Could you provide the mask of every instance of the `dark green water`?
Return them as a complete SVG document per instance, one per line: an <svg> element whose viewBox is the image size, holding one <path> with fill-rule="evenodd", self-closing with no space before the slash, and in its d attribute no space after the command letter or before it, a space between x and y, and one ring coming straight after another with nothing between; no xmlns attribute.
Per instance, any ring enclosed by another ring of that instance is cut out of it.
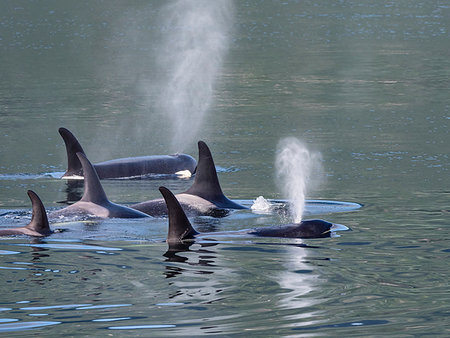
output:
<svg viewBox="0 0 450 338"><path fill-rule="evenodd" d="M174 256L164 256L167 219L51 224L68 230L37 242L27 238L9 238L0 240L0 270L0 331L19 336L36 334L48 336L71 335L155 336L212 334L223 336L448 336L450 290L448 281L450 181L449 177L450 67L450 3L446 1L254 1L236 1L228 14L230 40L215 84L211 106L200 120L193 116L186 127L200 125L195 138L186 139L183 151L197 157L196 140L204 139L212 149L223 190L230 198L250 201L261 195L267 198L283 198L275 182L274 154L279 139L293 135L322 153L325 181L309 198L362 203L364 207L356 211L335 213L325 207L319 217L352 228L332 239L293 240L220 237L218 243L201 242ZM63 126L75 132L92 162L121 157L172 152L172 125L160 107L166 72L156 61L173 27L165 25L160 10L167 2L75 1L7 1L0 2L0 226L5 227L28 223L30 206L25 190L35 189L48 209L59 208L67 197L67 183L47 174L65 171L65 148L56 129ZM158 197L160 184L181 192L191 185L191 180L103 181L104 187L111 201L128 204ZM287 221L275 215L259 215L243 210L223 219L199 218L192 220L200 231L223 231L278 224Z"/></svg>

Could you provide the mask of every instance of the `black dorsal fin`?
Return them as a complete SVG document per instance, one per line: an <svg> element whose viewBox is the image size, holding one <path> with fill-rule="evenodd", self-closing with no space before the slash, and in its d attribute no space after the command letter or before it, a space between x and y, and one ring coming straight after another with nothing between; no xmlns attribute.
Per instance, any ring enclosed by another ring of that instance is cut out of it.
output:
<svg viewBox="0 0 450 338"><path fill-rule="evenodd" d="M208 146L203 141L199 141L198 146L199 156L193 185L186 191L186 193L198 196L208 200L215 200L224 196L219 182L215 166L212 155Z"/></svg>
<svg viewBox="0 0 450 338"><path fill-rule="evenodd" d="M172 243L179 242L188 239L193 239L198 233L192 226L188 219L179 202L170 190L164 187L160 187L159 190L163 196L165 200L168 209L169 225L168 233L167 242Z"/></svg>
<svg viewBox="0 0 450 338"><path fill-rule="evenodd" d="M223 194L218 178L215 166L211 152L205 142L199 140L198 144L199 156L196 171L194 182L193 184L185 193L198 196L211 202L221 208L244 209L246 208L230 200Z"/></svg>
<svg viewBox="0 0 450 338"><path fill-rule="evenodd" d="M62 127L58 129L58 130L65 143L67 155L68 165L66 172L63 176L70 176L77 175L82 176L83 174L82 170L82 166L76 154L79 152L84 154L84 150L76 138L68 129Z"/></svg>
<svg viewBox="0 0 450 338"><path fill-rule="evenodd" d="M88 202L92 202L97 204L101 204L109 201L100 182L97 172L84 153L79 152L76 154L79 159L82 165L84 176L84 193L80 201Z"/></svg>
<svg viewBox="0 0 450 338"><path fill-rule="evenodd" d="M45 208L41 200L36 193L31 190L28 190L27 193L31 201L32 205L32 218L30 223L25 227L31 230L35 231L43 235L47 235L51 233Z"/></svg>

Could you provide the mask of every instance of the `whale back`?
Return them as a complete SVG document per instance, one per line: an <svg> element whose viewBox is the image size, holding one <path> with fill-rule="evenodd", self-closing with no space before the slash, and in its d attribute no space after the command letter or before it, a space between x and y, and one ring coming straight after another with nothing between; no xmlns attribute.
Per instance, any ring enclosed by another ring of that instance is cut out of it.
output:
<svg viewBox="0 0 450 338"><path fill-rule="evenodd" d="M184 193L198 196L213 203L218 207L222 208L239 209L244 209L246 208L230 200L224 195L219 182L213 158L209 148L203 140L198 142L199 157L195 174L194 184L186 191Z"/></svg>
<svg viewBox="0 0 450 338"><path fill-rule="evenodd" d="M62 127L58 129L59 133L63 139L66 147L67 156L68 164L67 169L63 177L68 176L75 176L73 175L82 176L83 174L82 169L82 165L76 154L79 152L84 154L85 153L82 147L75 136L67 129Z"/></svg>
<svg viewBox="0 0 450 338"><path fill-rule="evenodd" d="M180 204L176 198L170 190L164 187L160 187L159 190L163 196L166 203L168 209L169 225L168 233L167 242L171 243L175 243L180 242L187 239L193 239L198 233L192 226L187 217Z"/></svg>
<svg viewBox="0 0 450 338"><path fill-rule="evenodd" d="M34 191L28 189L27 193L31 201L32 205L32 218L30 223L25 227L28 229L36 232L43 235L47 235L51 233L51 229L50 229L48 220L45 208L42 202L38 196Z"/></svg>

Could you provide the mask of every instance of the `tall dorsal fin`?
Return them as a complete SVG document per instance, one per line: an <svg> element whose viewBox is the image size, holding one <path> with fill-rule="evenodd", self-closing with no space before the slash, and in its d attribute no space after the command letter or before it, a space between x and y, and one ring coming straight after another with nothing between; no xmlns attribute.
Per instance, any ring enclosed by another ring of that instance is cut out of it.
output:
<svg viewBox="0 0 450 338"><path fill-rule="evenodd" d="M35 231L43 235L47 235L51 233L51 229L50 229L46 212L42 202L36 193L31 190L28 190L27 193L31 201L32 205L32 218L30 223L25 227L31 230Z"/></svg>
<svg viewBox="0 0 450 338"><path fill-rule="evenodd" d="M84 175L84 193L80 201L88 202L92 202L97 204L101 204L108 201L107 197L101 184L97 173L95 169L88 159L84 153L77 152L76 154L80 162L81 162Z"/></svg>
<svg viewBox="0 0 450 338"><path fill-rule="evenodd" d="M211 152L205 142L199 140L198 145L199 155L194 182L193 185L184 193L198 196L209 201L222 208L243 209L246 208L230 200L223 194L218 178L215 166Z"/></svg>
<svg viewBox="0 0 450 338"><path fill-rule="evenodd" d="M58 130L65 143L67 155L68 165L66 172L63 176L82 175L82 166L76 154L79 152L84 154L84 150L76 138L68 129L62 127L58 129Z"/></svg>
<svg viewBox="0 0 450 338"><path fill-rule="evenodd" d="M178 242L188 239L193 239L198 233L192 226L188 219L179 202L170 190L162 186L159 189L165 200L168 209L169 225L168 233L167 242L171 243Z"/></svg>
<svg viewBox="0 0 450 338"><path fill-rule="evenodd" d="M196 170L196 173L193 185L186 191L186 193L199 196L208 200L214 200L223 196L223 194L218 178L215 166L212 155L208 146L203 141L199 141L198 144L199 157Z"/></svg>

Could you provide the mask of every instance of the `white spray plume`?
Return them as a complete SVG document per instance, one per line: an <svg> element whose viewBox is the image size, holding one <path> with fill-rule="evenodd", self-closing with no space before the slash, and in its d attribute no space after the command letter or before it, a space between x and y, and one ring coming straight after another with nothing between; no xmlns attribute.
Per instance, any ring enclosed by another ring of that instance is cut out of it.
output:
<svg viewBox="0 0 450 338"><path fill-rule="evenodd" d="M277 178L277 183L280 187L284 196L290 201L290 210L296 223L301 222L305 206L306 193L313 188L317 187L322 177L321 153L309 151L305 145L295 137L288 137L281 139L277 146L277 151L275 163Z"/></svg>
<svg viewBox="0 0 450 338"><path fill-rule="evenodd" d="M164 44L158 59L161 69L167 72L166 83L162 84L162 89L158 104L162 109L165 116L169 118L172 129L172 150L182 151L185 146L197 138L203 120L212 103L214 94L214 88L217 76L221 69L225 54L228 49L230 30L232 26L233 3L229 0L179 0L166 6L160 15L165 21Z"/></svg>

